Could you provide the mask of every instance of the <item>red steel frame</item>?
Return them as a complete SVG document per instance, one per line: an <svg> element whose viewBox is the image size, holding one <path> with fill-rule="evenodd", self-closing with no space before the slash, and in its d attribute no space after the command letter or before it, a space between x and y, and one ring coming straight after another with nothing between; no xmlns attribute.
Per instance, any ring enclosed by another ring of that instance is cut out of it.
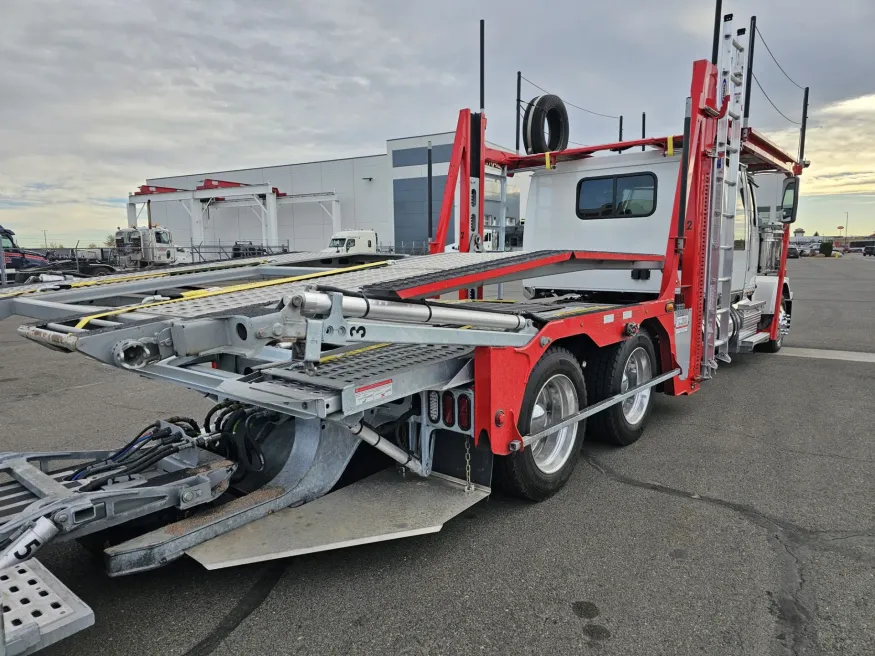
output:
<svg viewBox="0 0 875 656"><path fill-rule="evenodd" d="M546 324L529 344L523 347L477 347L474 359L475 436L488 435L493 453L509 455L511 442L522 439L517 424L527 379L544 352L555 344L584 337L600 348L624 340L627 324L644 325L658 336L662 371L677 368L674 322L675 301L692 311L689 323L693 338L687 379L674 379L665 383L663 392L674 395L695 393L701 381L702 341L694 327L702 325L707 231L717 121L727 107L726 98L717 101L718 68L706 60L694 61L690 96L692 103L688 151L682 155L689 159L684 227L678 235L682 174L680 169L665 255L661 290L655 300L557 320ZM521 156L485 147L485 134L481 134L480 180L486 162L516 170L589 157L598 152L624 149L643 145L671 151L682 137L651 138L571 149L554 153ZM432 254L444 251L451 218L456 180L460 172L471 170L471 111L460 112L436 238L429 246ZM798 176L803 167L789 155L750 128L742 134L742 153L751 170L775 170ZM779 275L778 296L769 336L777 338L778 314L786 271L786 253L789 237L789 225L785 226ZM469 222L464 215L459 217L459 251L467 251L470 237ZM468 176L461 176L461 199L467 198L470 191ZM580 251L574 257L597 259L607 254ZM478 211L480 235L483 229L482 192ZM416 295L427 294L428 290L417 289ZM484 116L480 128L486 130Z"/></svg>

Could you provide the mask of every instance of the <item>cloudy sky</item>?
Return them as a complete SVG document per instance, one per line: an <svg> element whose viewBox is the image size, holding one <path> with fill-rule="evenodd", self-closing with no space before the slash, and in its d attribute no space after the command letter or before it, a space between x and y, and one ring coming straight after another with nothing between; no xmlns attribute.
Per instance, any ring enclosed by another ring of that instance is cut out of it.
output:
<svg viewBox="0 0 875 656"><path fill-rule="evenodd" d="M680 132L692 60L709 57L713 10L712 0L552 0L539 10L531 0L478 3L471 0L76 0L2 0L0 39L0 224L14 228L28 245L42 240L44 229L50 241L96 240L124 222L125 196L148 177L297 162L384 152L386 138L452 130L458 108L477 105L478 18L487 18L487 110L491 141L513 145L515 71L571 102L610 115L624 114L636 131L641 111L647 111L649 134ZM723 7L744 24L756 12L762 34L787 73L799 84L811 86L811 118L806 153L813 166L806 172L799 226L834 233L848 211L852 234L875 232L875 38L875 2L863 0L815 0L726 0ZM786 79L759 44L754 71L773 102L792 120L801 119L801 91ZM797 128L772 109L758 89L753 90L752 123L795 152ZM614 138L616 122L571 110L572 141L596 143ZM538 90L525 86L523 96L535 96Z"/></svg>

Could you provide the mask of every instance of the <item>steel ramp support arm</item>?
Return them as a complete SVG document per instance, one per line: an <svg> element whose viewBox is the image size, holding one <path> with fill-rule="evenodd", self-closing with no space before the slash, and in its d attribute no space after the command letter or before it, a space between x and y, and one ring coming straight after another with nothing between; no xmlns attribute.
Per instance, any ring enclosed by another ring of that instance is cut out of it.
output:
<svg viewBox="0 0 875 656"><path fill-rule="evenodd" d="M447 240L453 215L454 198L460 170L468 170L468 141L470 137L470 119L471 113L469 109L460 110L445 186L437 230L434 240L429 245L430 254L442 253L447 245ZM463 199L467 194L467 183L463 181L461 190L464 194ZM460 215L459 220L461 224L462 206L460 206Z"/></svg>

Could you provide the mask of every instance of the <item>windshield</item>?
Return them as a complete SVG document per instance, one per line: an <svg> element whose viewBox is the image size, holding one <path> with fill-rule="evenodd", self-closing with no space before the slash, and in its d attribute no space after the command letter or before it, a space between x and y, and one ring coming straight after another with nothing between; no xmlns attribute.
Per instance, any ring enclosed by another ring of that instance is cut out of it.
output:
<svg viewBox="0 0 875 656"><path fill-rule="evenodd" d="M334 248L340 248L344 247L345 243L345 238L339 237L335 237L330 240L329 247Z"/></svg>
<svg viewBox="0 0 875 656"><path fill-rule="evenodd" d="M0 236L0 240L2 240L2 245L4 249L13 249L17 247L10 238L6 235Z"/></svg>
<svg viewBox="0 0 875 656"><path fill-rule="evenodd" d="M171 240L170 239L170 233L166 231L157 231L155 234L155 240L157 244L169 244Z"/></svg>

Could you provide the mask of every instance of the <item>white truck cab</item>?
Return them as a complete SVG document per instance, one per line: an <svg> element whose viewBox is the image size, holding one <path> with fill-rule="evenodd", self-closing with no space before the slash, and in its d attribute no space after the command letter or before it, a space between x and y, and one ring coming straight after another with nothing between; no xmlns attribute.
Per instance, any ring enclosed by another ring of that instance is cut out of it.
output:
<svg viewBox="0 0 875 656"><path fill-rule="evenodd" d="M346 254L367 253L377 253L378 236L375 230L348 230L335 233L331 238L328 248L322 250L323 253L342 253Z"/></svg>
<svg viewBox="0 0 875 656"><path fill-rule="evenodd" d="M559 163L556 168L536 170L532 175L527 208L524 249L528 251L559 249L664 255L673 218L681 155L651 152L627 152ZM758 216L756 195L760 184L781 190L780 174L749 175L742 165L735 210L732 290L734 299L750 298L761 283L766 290L774 280L760 280L767 274L775 274L779 257L781 222L768 213ZM524 280L525 295L531 297L580 292L633 294L640 297L657 296L664 275L659 271L591 270Z"/></svg>
<svg viewBox="0 0 875 656"><path fill-rule="evenodd" d="M177 260L177 250L172 241L172 235L169 230L155 226L156 227L119 228L115 234L116 247L118 250L120 263L125 267L138 266L157 266L175 264Z"/></svg>

